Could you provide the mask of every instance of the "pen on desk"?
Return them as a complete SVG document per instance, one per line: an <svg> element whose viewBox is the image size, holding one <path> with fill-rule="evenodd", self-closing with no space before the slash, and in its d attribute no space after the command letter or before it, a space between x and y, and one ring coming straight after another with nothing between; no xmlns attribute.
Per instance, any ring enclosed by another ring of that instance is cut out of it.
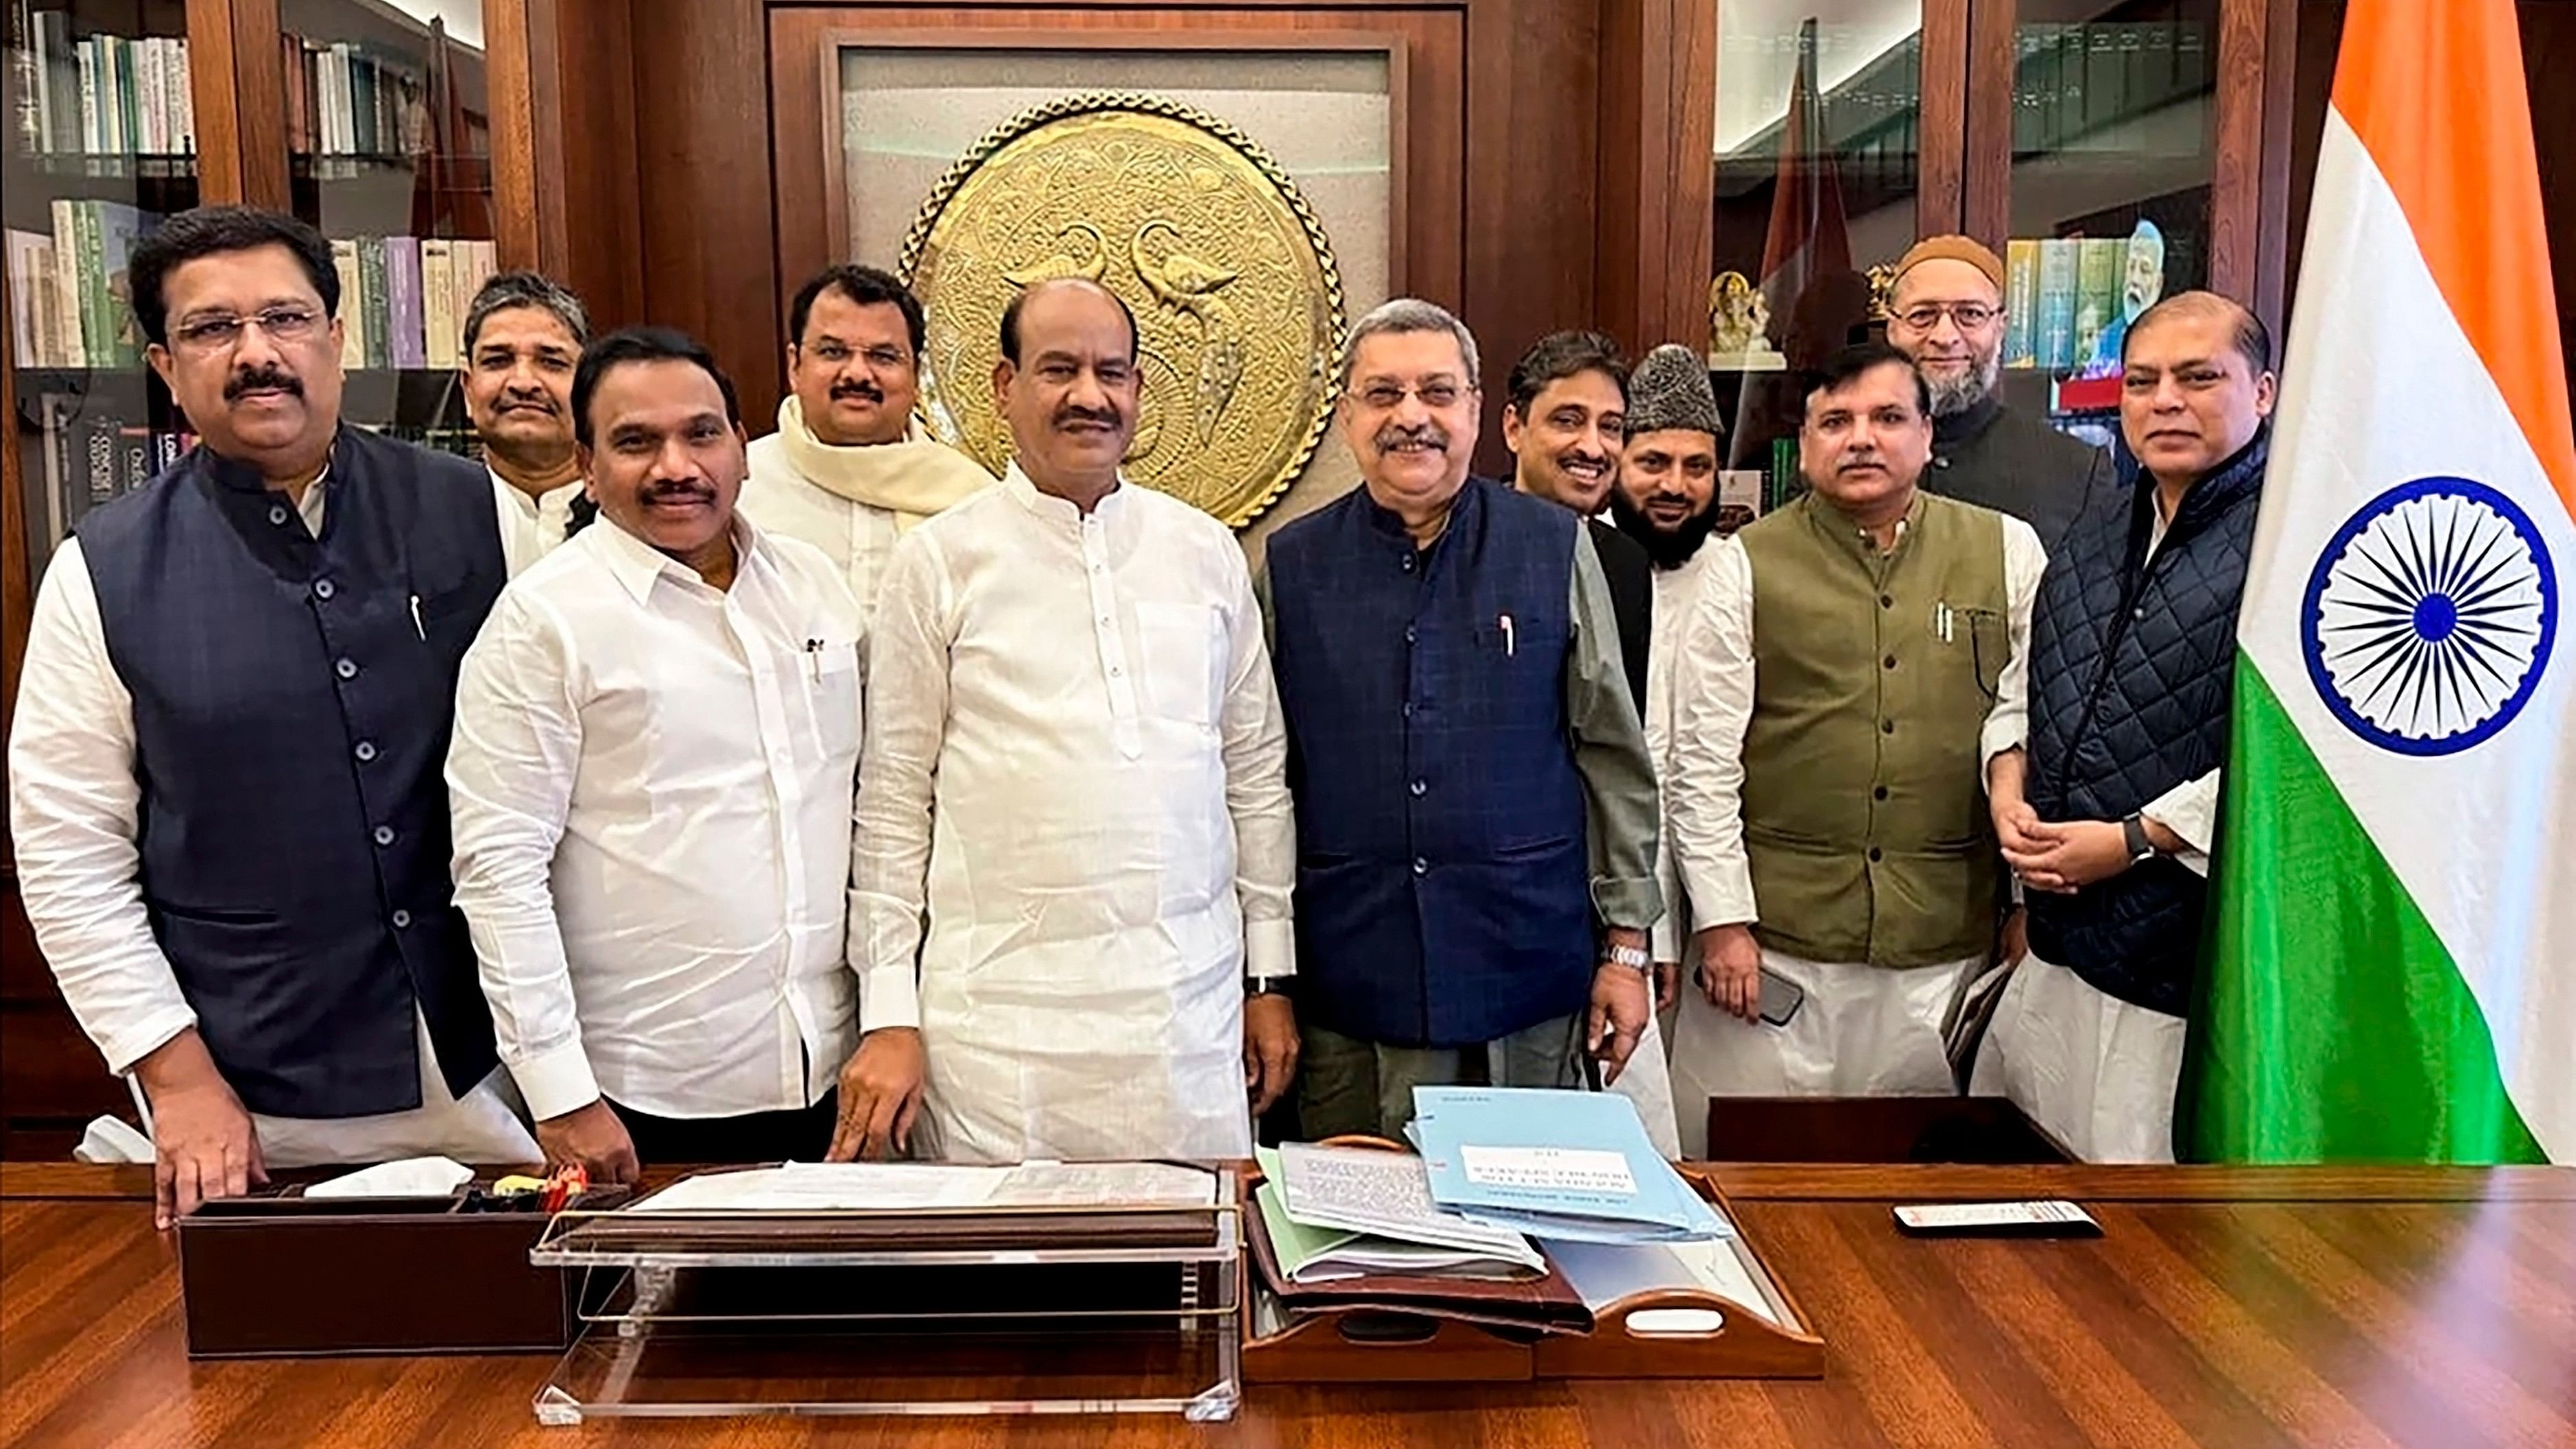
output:
<svg viewBox="0 0 2576 1449"><path fill-rule="evenodd" d="M413 593L409 598L409 606L412 622L414 623L416 635L425 642L425 633L420 610L420 597Z"/></svg>
<svg viewBox="0 0 2576 1449"><path fill-rule="evenodd" d="M1498 623L1505 641L1507 658L1516 655L1516 639L1513 620L1509 613L1499 615Z"/></svg>

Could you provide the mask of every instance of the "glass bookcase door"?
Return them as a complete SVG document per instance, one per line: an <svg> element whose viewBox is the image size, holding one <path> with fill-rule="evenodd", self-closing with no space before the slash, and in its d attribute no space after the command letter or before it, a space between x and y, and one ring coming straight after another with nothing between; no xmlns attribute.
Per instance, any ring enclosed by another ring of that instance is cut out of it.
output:
<svg viewBox="0 0 2576 1449"><path fill-rule="evenodd" d="M1728 429L1721 497L1725 518L1737 523L1797 493L1796 437L1800 414L1795 372L1870 332L1873 307L1867 266L1900 255L1915 237L1922 169L1923 5L1916 0L1729 0L1719 5L1713 268L1709 299L1711 376Z"/></svg>
<svg viewBox="0 0 2576 1449"><path fill-rule="evenodd" d="M0 147L0 217L5 233L15 433L32 575L36 573L84 512L146 481L189 444L187 423L145 364L126 289L126 259L135 241L169 213L198 204L198 172L184 0L84 0L47 5L11 0L7 10L5 105L8 133Z"/></svg>
<svg viewBox="0 0 2576 1449"><path fill-rule="evenodd" d="M330 237L340 278L346 421L450 451L477 453L457 377L461 324L472 296L496 268L491 173L491 130L480 0L280 0L278 46L292 210Z"/></svg>
<svg viewBox="0 0 2576 1449"><path fill-rule="evenodd" d="M2007 402L2047 413L2060 428L2117 449L2118 355L2129 320L2160 297L2208 285L2219 106L2216 82L2221 0L2019 0L2015 12L2004 377Z"/></svg>

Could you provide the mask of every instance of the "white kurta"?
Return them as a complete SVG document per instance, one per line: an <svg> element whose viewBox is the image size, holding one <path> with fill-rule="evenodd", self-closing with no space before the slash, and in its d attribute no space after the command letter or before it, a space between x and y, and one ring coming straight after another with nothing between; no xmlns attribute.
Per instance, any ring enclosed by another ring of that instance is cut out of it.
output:
<svg viewBox="0 0 2576 1449"><path fill-rule="evenodd" d="M1014 467L1004 481L914 528L895 546L868 639L870 728L862 764L852 957L861 974L861 1028L919 1026L927 1053L926 1146L953 1160L1248 1155L1252 1144L1241 1058L1243 978L1292 973L1293 818L1285 782L1285 732L1242 551L1221 524L1170 496L1123 483L1088 514L1038 490Z"/></svg>
<svg viewBox="0 0 2576 1449"><path fill-rule="evenodd" d="M447 773L454 832L456 902L471 931L502 1057L540 1120L571 1112L601 1097L665 1118L707 1118L803 1108L827 1093L855 1044L855 982L847 971L844 938L861 715L857 608L826 559L798 541L768 537L736 519L737 574L721 592L604 517L510 586L463 661Z"/></svg>
<svg viewBox="0 0 2576 1449"><path fill-rule="evenodd" d="M773 433L750 442L747 452L749 471L738 502L739 511L767 531L801 540L822 550L841 571L864 616L871 611L885 575L890 554L901 532L895 512L843 497L805 479L791 464L782 435Z"/></svg>
<svg viewBox="0 0 2576 1449"><path fill-rule="evenodd" d="M502 513L505 535L515 526L520 536L504 546L514 559L514 573L560 546L570 536L572 504L586 493L587 482L579 478L532 497L487 467L498 495L511 506Z"/></svg>
<svg viewBox="0 0 2576 1449"><path fill-rule="evenodd" d="M1807 1002L1785 1028L1745 1022L1712 1007L1694 982L1683 994L1673 1042L1675 1093L1685 1104L1705 1095L1879 1095L1952 1093L1956 1083L1944 1055L1942 1030L1953 996L1985 956L1900 971L1857 963L1811 963L1765 949L1762 965L1807 989ZM1673 761L1667 793L1670 838L1697 928L1758 920L1741 819L1742 745L1756 702L1752 563L1743 545L1730 537L1701 550L1708 567L1685 627L1673 680ZM1979 729L1987 753L2007 739L2013 719L2026 717L2027 653L2032 608L2047 559L2033 529L2005 515L2001 520L2010 654L1998 676L1997 699ZM1704 1124L1681 1112L1685 1149L1704 1150Z"/></svg>

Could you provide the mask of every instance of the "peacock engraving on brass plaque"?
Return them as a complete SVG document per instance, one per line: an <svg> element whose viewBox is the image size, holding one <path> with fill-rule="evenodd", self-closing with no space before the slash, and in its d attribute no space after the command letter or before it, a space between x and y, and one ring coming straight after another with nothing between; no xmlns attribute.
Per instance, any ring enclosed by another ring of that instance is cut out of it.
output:
<svg viewBox="0 0 2576 1449"><path fill-rule="evenodd" d="M1238 529L1256 517L1296 480L1323 437L1337 392L1344 321L1341 285L1326 233L1291 179L1251 140L1223 121L1165 97L1090 91L1060 98L1014 116L979 141L937 184L909 231L898 270L928 310L920 405L929 431L999 473L1014 452L1008 425L996 410L990 379L999 357L999 314L1018 290L1053 277L1086 276L1117 292L1138 318L1141 403L1124 476L1179 497Z"/></svg>

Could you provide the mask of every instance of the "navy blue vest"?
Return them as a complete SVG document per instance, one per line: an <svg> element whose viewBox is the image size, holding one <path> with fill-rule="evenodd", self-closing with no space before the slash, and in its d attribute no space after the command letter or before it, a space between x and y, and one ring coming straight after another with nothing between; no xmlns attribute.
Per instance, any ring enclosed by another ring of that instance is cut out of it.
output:
<svg viewBox="0 0 2576 1449"><path fill-rule="evenodd" d="M2154 514L2153 482L2142 474L2128 487L2097 491L2049 561L2034 614L2031 644L2029 758L2026 797L2043 820L2118 820L2226 761L2237 621L2267 455L2267 436L2256 441L2187 491L2160 547L2146 558ZM2070 895L2029 893L2031 949L2117 999L2177 1016L2186 1012L2201 936L2207 882L2179 862L2159 856Z"/></svg>
<svg viewBox="0 0 2576 1449"><path fill-rule="evenodd" d="M140 800L140 878L151 921L216 1065L249 1109L271 1115L333 1119L416 1108L422 1095L413 1011L425 1016L448 1088L462 1095L496 1065L491 1022L465 926L451 902L449 816L442 778L459 663L506 577L491 481L472 463L344 427L333 449L322 538L252 470L197 449L142 489L86 514L78 526L112 665L132 696Z"/></svg>
<svg viewBox="0 0 2576 1449"><path fill-rule="evenodd" d="M1287 723L1300 859L1295 901L1300 1011L1317 1024L1373 1043L1442 1047L1480 1044L1585 1008L1597 960L1582 786L1574 766L1564 684L1573 634L1569 603L1575 515L1492 482L1468 479L1436 544L1419 554L1393 515L1373 504L1364 487L1277 532L1266 550L1277 678Z"/></svg>

